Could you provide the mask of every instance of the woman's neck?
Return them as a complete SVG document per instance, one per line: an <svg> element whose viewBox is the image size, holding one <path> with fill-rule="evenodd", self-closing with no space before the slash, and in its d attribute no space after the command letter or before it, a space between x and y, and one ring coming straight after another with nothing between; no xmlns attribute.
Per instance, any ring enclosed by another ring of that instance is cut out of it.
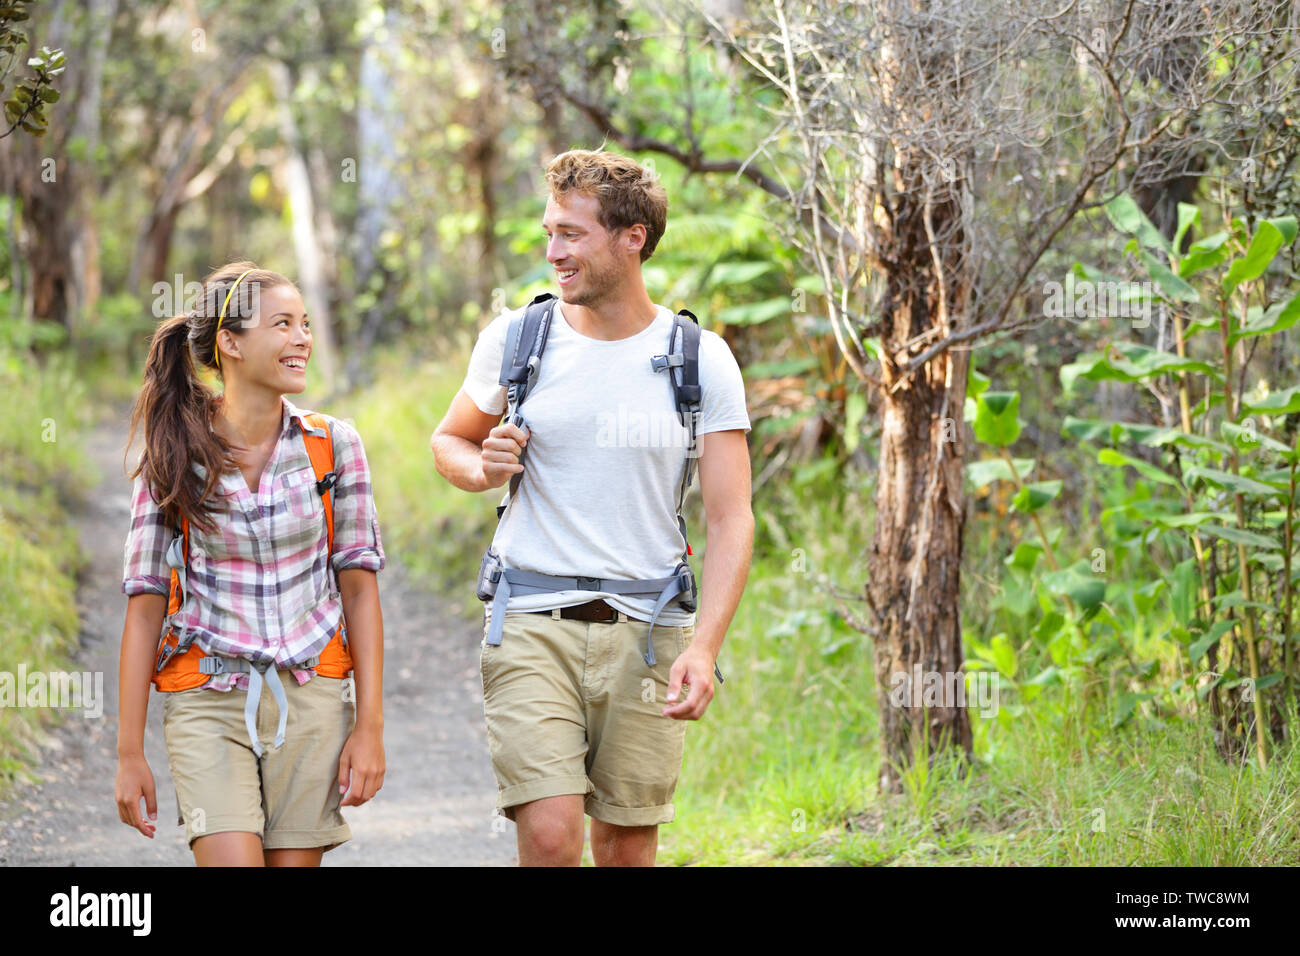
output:
<svg viewBox="0 0 1300 956"><path fill-rule="evenodd" d="M273 443L280 433L283 419L283 400L281 395L265 389L243 389L233 380L227 384L219 403L214 427L223 433L228 440L245 447L254 448Z"/></svg>

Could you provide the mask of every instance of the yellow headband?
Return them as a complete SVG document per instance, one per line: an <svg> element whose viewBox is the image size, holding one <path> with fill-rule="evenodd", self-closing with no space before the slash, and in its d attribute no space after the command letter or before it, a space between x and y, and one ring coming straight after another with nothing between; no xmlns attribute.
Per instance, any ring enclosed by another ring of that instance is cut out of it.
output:
<svg viewBox="0 0 1300 956"><path fill-rule="evenodd" d="M240 281L255 269L249 269L240 275L232 285L226 296L219 314L218 324L214 336L214 361L219 371L220 365L219 350L217 346L216 337L220 331L222 322L231 298Z"/></svg>

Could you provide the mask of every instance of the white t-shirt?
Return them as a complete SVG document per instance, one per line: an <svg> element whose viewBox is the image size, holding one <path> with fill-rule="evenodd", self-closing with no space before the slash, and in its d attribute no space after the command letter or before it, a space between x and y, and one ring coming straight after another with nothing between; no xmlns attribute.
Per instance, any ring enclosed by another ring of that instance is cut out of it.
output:
<svg viewBox="0 0 1300 956"><path fill-rule="evenodd" d="M662 578L671 575L685 548L676 518L676 503L689 442L688 430L678 421L667 371L654 372L650 357L667 353L674 314L657 304L658 316L640 333L615 341L596 340L573 330L557 302L537 377L520 409L529 433L521 482L494 535L493 546L507 567L554 575L618 579ZM703 401L696 435L731 429L750 430L741 371L725 341L714 332L702 330L698 358ZM506 388L498 383L508 325L522 309L499 315L479 334L462 389L485 414L502 414L506 407ZM536 611L579 604L599 598L636 619L650 620L654 600L585 590L537 594L510 594L507 611ZM689 626L695 617L672 600L657 619L669 626Z"/></svg>

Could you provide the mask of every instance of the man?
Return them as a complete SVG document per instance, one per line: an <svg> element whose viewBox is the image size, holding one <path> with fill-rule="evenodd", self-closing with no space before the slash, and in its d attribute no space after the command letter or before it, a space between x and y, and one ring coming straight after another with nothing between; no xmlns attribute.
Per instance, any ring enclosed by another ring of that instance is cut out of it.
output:
<svg viewBox="0 0 1300 956"><path fill-rule="evenodd" d="M661 184L633 159L602 151L573 150L556 157L545 170L550 193L542 223L559 290L539 371L520 409L525 427L500 423L507 394L498 377L511 313L498 316L479 335L463 385L430 440L439 473L458 487L473 492L499 487L521 474L492 542L505 567L549 575L623 581L669 577L686 547L676 518L677 496L688 454L696 453L708 533L699 618L670 601L653 626L654 652L644 655L655 599L593 590L510 594L498 645L486 639L492 624L487 611L481 663L490 751L499 786L498 807L516 823L520 865L579 865L583 847L583 812L591 816L592 853L597 865L654 865L660 824L671 821L686 722L701 718L714 694L714 665L749 572L753 535L747 414L740 370L723 339L705 330L699 338L699 377L702 395L696 452L689 450L666 374L652 369L651 356L668 353L673 314L649 300L640 271L666 229L667 196Z"/></svg>

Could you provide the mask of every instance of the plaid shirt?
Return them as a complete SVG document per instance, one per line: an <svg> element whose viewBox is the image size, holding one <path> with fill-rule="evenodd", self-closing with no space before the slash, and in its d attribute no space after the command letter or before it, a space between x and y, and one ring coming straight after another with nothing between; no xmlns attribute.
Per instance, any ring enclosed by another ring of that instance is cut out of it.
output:
<svg viewBox="0 0 1300 956"><path fill-rule="evenodd" d="M327 560L337 572L356 567L379 572L385 565L367 462L356 428L329 416L338 479L333 489L334 553L330 555L322 500L315 487L316 479L303 438L303 430L312 431L302 412L284 397L281 434L263 472L256 496L250 492L240 470L223 473L216 492L228 501L226 512L217 511L218 532L210 535L191 522L186 594L181 608L168 622L183 640L190 632L205 653L244 658L254 662L274 661L278 667L301 662L321 653L344 619L336 576L327 573ZM125 544L123 593L169 593L170 568L165 558L175 532L167 526L141 475L134 482L130 530ZM214 690L248 689L248 674L215 674L205 686ZM300 686L312 678L314 669L292 668ZM194 463L196 473L205 474L201 465Z"/></svg>

